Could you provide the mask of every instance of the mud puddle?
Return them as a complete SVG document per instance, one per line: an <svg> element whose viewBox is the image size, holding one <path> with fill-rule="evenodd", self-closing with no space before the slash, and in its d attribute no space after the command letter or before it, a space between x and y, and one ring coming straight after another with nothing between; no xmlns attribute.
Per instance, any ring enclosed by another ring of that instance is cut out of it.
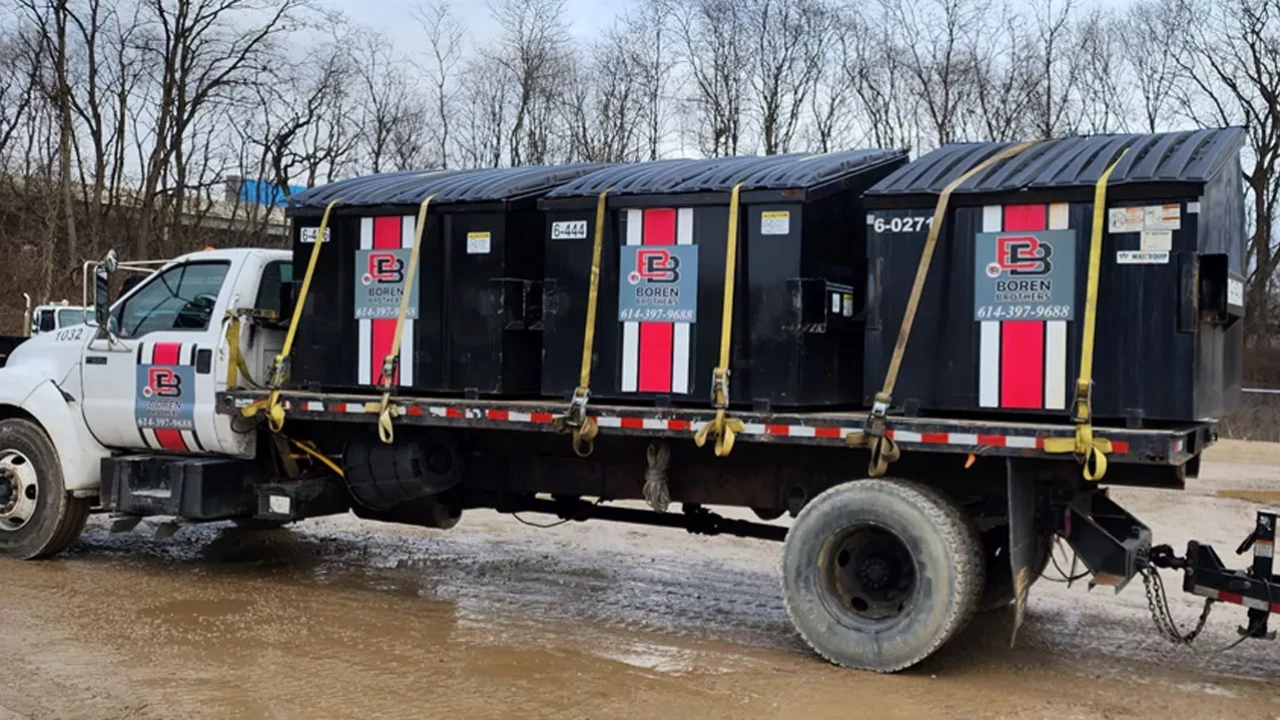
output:
<svg viewBox="0 0 1280 720"><path fill-rule="evenodd" d="M1219 607L1198 649L1175 648L1154 637L1140 584L1116 597L1046 582L1037 583L1017 648L1009 650L1009 616L983 615L938 655L906 674L882 676L832 668L812 655L792 631L779 597L776 544L605 524L575 524L552 530L531 529L490 513L471 513L451 532L366 524L348 517L311 521L280 531L242 531L220 525L185 528L169 539L110 534L99 521L63 560L25 564L0 562L0 658L0 719L153 717L380 718L924 717L1280 717L1280 654L1274 644L1249 644L1223 653L1243 615ZM1122 501L1159 529L1172 523L1188 535L1236 535L1253 507L1234 499L1201 497L1124 490ZM1187 623L1199 612L1196 600L1173 597L1174 613Z"/></svg>

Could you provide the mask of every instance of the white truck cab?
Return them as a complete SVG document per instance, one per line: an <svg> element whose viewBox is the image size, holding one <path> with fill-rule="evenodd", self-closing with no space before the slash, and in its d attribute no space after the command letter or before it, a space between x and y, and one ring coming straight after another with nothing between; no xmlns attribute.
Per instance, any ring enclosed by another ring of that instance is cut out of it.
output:
<svg viewBox="0 0 1280 720"><path fill-rule="evenodd" d="M17 347L0 372L0 549L12 555L35 557L55 553L75 536L66 524L83 523L90 500L99 493L102 458L133 453L180 453L252 458L256 450L256 434L233 429L231 417L215 412L216 393L225 386L230 356L227 339L229 317L248 310L280 310L281 284L291 281L291 253L283 250L233 249L196 252L172 260L107 307L105 273L96 291L94 321L43 333ZM251 374L261 378L281 344L282 334L238 324L242 351ZM58 499L63 505L57 512L40 512L42 499L46 506Z"/></svg>
<svg viewBox="0 0 1280 720"><path fill-rule="evenodd" d="M27 330L31 336L52 332L68 327L83 324L86 320L87 309L82 306L71 306L68 301L64 300L58 303L49 303L38 306L30 311L30 324Z"/></svg>

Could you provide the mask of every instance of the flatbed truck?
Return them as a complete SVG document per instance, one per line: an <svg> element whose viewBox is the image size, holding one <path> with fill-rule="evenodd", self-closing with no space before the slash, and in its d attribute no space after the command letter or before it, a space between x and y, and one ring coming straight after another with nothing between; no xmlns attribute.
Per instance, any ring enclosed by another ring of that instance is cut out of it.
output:
<svg viewBox="0 0 1280 720"><path fill-rule="evenodd" d="M449 529L471 508L548 513L570 521L613 520L781 541L783 599L796 629L818 654L839 665L885 672L907 669L940 648L979 611L1012 606L1016 630L1030 586L1044 569L1055 535L1075 550L1095 584L1119 589L1143 577L1158 624L1172 640L1187 641L1168 615L1157 570L1179 569L1186 592L1248 608L1245 637L1268 638L1268 618L1280 609L1280 582L1272 568L1276 514L1261 511L1240 550L1254 555L1250 568L1230 571L1211 547L1193 541L1182 555L1153 543L1153 531L1110 499L1105 485L1084 479L1079 458L1056 447L1075 434L1074 425L888 414L879 432L896 442L898 458L875 457L866 412L774 412L766 408L729 411L740 427L733 452L720 455L694 441L716 410L589 403L576 408L599 429L592 437L567 437L567 404L545 399L490 400L472 396L429 397L399 392L321 392L287 383L286 334L297 312L289 287L292 254L278 249L205 250L172 260L111 304L108 293L116 256L86 266L86 302L94 308L91 323L32 338L18 348L0 372L0 555L22 559L51 558L75 541L91 512L109 512L123 529L148 516L273 526L346 511L373 520ZM1110 442L1105 483L1179 489L1198 473L1204 450L1217 440L1211 420L1158 428L1095 427L1095 435ZM724 518L708 507L748 507L765 523ZM650 510L614 502L643 499ZM767 522L791 515L788 526Z"/></svg>

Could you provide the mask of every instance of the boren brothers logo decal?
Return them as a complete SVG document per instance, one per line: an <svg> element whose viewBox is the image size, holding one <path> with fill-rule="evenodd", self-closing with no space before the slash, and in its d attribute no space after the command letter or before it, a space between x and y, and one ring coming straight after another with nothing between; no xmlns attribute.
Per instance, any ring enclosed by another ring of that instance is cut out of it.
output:
<svg viewBox="0 0 1280 720"><path fill-rule="evenodd" d="M147 381L142 390L143 397L175 398L182 395L182 378L170 367L149 366L147 370Z"/></svg>
<svg viewBox="0 0 1280 720"><path fill-rule="evenodd" d="M388 248L384 249L362 249L357 251L354 266L355 294L353 311L356 319L383 319L396 318L407 284L411 248ZM421 281L420 271L413 279L413 287L409 289L409 303L406 316L410 320L418 317L418 291Z"/></svg>
<svg viewBox="0 0 1280 720"><path fill-rule="evenodd" d="M1006 272L1012 275L1047 275L1052 269L1051 258L1053 254L1052 246L1033 235L1019 235L1015 236L1001 236L996 239L996 261L989 264L986 270L989 277L996 278Z"/></svg>
<svg viewBox="0 0 1280 720"><path fill-rule="evenodd" d="M636 267L628 276L628 280L632 285L636 285L643 281L663 284L678 283L680 276L679 270L681 262L679 257L668 250L657 248L642 248L636 251Z"/></svg>
<svg viewBox="0 0 1280 720"><path fill-rule="evenodd" d="M620 248L619 280L625 276L626 282L618 282L619 294L619 322L692 322L696 321L698 268L698 246L691 244L665 246L624 246Z"/></svg>
<svg viewBox="0 0 1280 720"><path fill-rule="evenodd" d="M362 279L363 284L368 285L375 283L385 284L390 283L402 283L405 278L405 263L393 252L375 252L369 254L367 264L367 270Z"/></svg>
<svg viewBox="0 0 1280 720"><path fill-rule="evenodd" d="M1011 232L985 232L975 234L974 293L975 320L1069 320L1074 318L1075 251L1075 235L1073 230L1039 230Z"/></svg>

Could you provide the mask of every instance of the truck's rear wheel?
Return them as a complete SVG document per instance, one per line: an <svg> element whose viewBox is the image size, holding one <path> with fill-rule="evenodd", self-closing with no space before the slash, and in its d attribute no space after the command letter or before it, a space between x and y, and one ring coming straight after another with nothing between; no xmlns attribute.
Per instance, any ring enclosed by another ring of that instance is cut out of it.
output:
<svg viewBox="0 0 1280 720"><path fill-rule="evenodd" d="M61 469L54 447L42 429L32 422L21 419L0 420L0 555L21 559L34 559L52 556L62 551L78 538L85 525L90 509L90 500L83 498L76 498L65 491Z"/></svg>
<svg viewBox="0 0 1280 720"><path fill-rule="evenodd" d="M835 664L884 672L900 671L925 659L964 626L973 615L983 586L981 544L960 509L934 490L920 484L898 480L863 480L832 487L806 505L788 532L783 553L783 593L789 616L800 634L815 651Z"/></svg>

